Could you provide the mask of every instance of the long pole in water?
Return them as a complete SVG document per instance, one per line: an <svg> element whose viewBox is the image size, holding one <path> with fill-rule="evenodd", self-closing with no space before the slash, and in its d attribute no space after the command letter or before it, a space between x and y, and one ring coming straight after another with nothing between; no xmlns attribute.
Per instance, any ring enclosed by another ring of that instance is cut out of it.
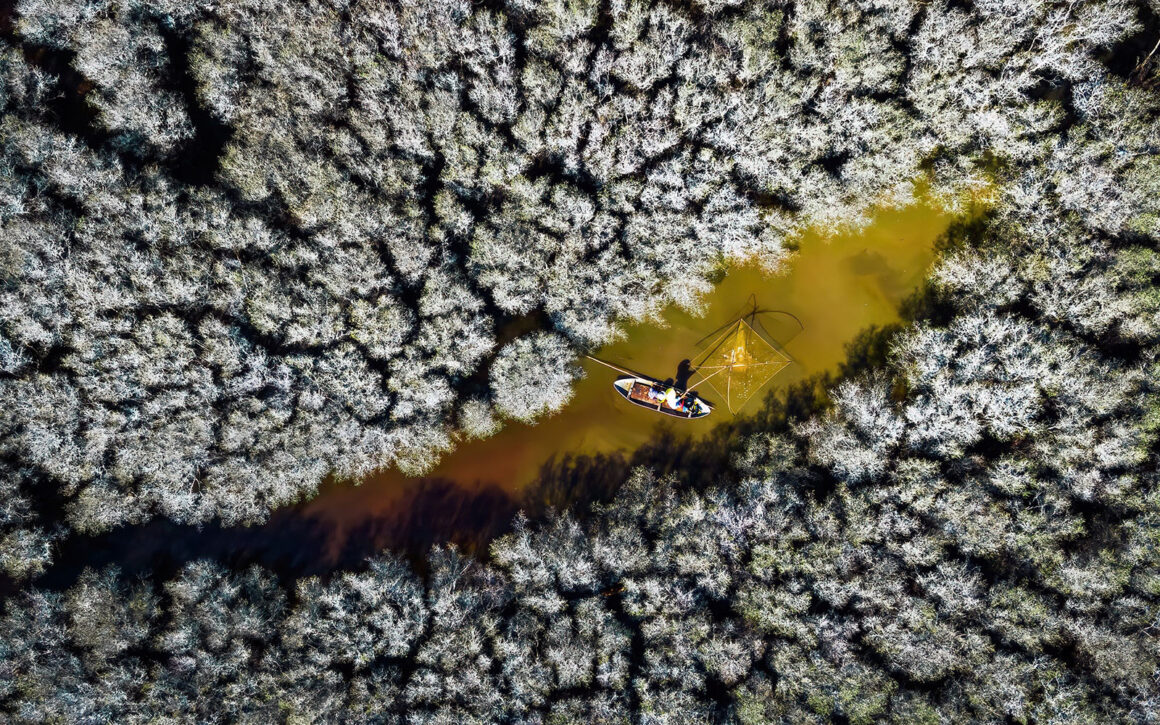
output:
<svg viewBox="0 0 1160 725"><path fill-rule="evenodd" d="M610 368L623 374L635 377L642 377L652 379L648 377L627 369L605 361L601 360L590 355L585 355L586 358L592 361Z"/></svg>

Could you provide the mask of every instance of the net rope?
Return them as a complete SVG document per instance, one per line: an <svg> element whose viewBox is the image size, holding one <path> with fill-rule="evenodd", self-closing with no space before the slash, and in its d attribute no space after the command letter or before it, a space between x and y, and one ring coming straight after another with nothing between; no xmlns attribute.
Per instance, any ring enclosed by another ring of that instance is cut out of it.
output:
<svg viewBox="0 0 1160 725"><path fill-rule="evenodd" d="M725 403L731 413L735 414L765 385L775 376L791 364L791 359L760 334L746 319L742 318L731 324L699 354L691 361L699 378L697 384L707 383Z"/></svg>

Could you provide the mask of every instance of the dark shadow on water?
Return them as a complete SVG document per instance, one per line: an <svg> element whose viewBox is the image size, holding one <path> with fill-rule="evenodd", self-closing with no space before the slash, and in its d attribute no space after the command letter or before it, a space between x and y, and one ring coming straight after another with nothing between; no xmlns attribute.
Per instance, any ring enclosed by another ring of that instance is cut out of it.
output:
<svg viewBox="0 0 1160 725"><path fill-rule="evenodd" d="M851 272L856 275L876 278L881 289L892 295L901 295L905 288L899 272L885 255L878 251L863 249L862 251L847 258L846 263Z"/></svg>
<svg viewBox="0 0 1160 725"><path fill-rule="evenodd" d="M58 551L57 563L35 582L40 588L61 589L68 587L86 567L98 568L115 563L128 578L154 574L160 579L167 579L188 562L203 559L216 560L232 568L260 564L282 575L303 575L318 573L319 567L313 553L325 549L332 533L327 526L314 519L298 517L287 511L276 514L267 525L255 527L226 527L214 524L198 527L157 520L143 526L117 529L95 536L77 536L66 540Z"/></svg>
<svg viewBox="0 0 1160 725"><path fill-rule="evenodd" d="M169 579L190 562L203 559L216 560L235 570L257 563L288 582L301 577L363 568L367 557L385 550L399 552L420 568L425 555L434 544L448 542L473 555L483 554L491 541L509 530L520 503L493 485L470 491L444 479L423 479L387 513L344 531L322 518L300 515L301 506L277 512L266 524L254 526L224 526L215 522L199 527L158 520L142 526L118 529L95 536L76 536L65 541L58 551L55 565L33 582L38 588L62 590L70 586L85 569L116 564L127 578L154 575L157 582ZM12 585L0 589L0 601L18 589Z"/></svg>
<svg viewBox="0 0 1160 725"><path fill-rule="evenodd" d="M471 554L483 554L492 540L510 530L512 521L519 509L518 502L501 489L491 484L474 490L467 490L452 481L441 479L424 479L410 494L383 516L371 519L347 532L338 557L329 564L333 568L346 569L355 568L370 555L385 550L400 552L418 564L433 545L450 542Z"/></svg>
<svg viewBox="0 0 1160 725"><path fill-rule="evenodd" d="M524 490L521 500L522 508L530 514L537 515L552 510L572 509L580 511L588 509L592 503L609 500L627 477L633 465L630 459L621 453L608 454L584 455L566 454L558 459L554 457L543 465L536 482Z"/></svg>
<svg viewBox="0 0 1160 725"><path fill-rule="evenodd" d="M675 379L675 387L679 390L687 390L690 378L696 373L696 369L692 367L690 360L686 358L679 363Z"/></svg>

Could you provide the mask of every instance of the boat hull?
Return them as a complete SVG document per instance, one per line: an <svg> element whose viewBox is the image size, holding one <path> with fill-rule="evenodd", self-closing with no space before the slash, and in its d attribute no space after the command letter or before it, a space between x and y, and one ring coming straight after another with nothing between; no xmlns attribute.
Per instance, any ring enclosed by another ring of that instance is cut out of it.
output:
<svg viewBox="0 0 1160 725"><path fill-rule="evenodd" d="M700 406L689 404L684 409L671 407L663 398L658 398L657 394L663 395L664 387L658 381L647 378L630 376L617 379L613 384L615 390L629 402L646 409L676 418L688 420L702 418L712 413L712 408L709 404L693 395L691 398L699 401Z"/></svg>

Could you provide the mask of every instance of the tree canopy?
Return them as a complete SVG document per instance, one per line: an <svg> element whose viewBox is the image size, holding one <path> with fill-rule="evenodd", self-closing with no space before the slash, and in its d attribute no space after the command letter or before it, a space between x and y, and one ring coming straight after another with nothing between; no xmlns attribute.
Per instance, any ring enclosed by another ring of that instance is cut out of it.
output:
<svg viewBox="0 0 1160 725"><path fill-rule="evenodd" d="M436 546L419 573L388 552L354 571L284 583L267 570L193 561L167 580L129 580L112 567L90 570L69 586L27 585L2 603L0 710L13 721L740 722L1157 722L1160 618L1157 355L1160 332L1160 83L1150 49L1160 30L1156 0L918 2L913 0L455 2L20 0L0 30L0 565L20 581L52 565L54 541L152 520L249 522L314 491L325 476L354 477L384 465L422 472L462 435L490 435L505 417L530 422L568 399L574 356L673 303L692 309L724 263L783 264L797 230L863 224L874 207L906 205L921 178L951 207L970 189L994 190L989 217L946 238L922 308L891 342L885 365L841 380L823 408L783 423L757 418L742 439L723 441L721 477L702 487L637 469L612 502L519 525L481 562Z"/></svg>

